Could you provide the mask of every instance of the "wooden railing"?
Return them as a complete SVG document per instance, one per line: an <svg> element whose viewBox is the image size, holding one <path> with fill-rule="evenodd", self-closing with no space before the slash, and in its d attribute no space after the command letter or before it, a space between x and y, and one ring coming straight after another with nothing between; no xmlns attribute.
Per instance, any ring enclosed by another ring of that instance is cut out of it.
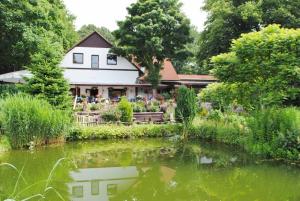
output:
<svg viewBox="0 0 300 201"><path fill-rule="evenodd" d="M77 123L82 125L91 126L100 124L104 124L107 123L103 121L100 114L97 112L80 112L75 114L75 118ZM133 116L133 121L137 123L145 123L147 122L160 123L164 122L163 116L163 112L140 112L138 113L134 113Z"/></svg>

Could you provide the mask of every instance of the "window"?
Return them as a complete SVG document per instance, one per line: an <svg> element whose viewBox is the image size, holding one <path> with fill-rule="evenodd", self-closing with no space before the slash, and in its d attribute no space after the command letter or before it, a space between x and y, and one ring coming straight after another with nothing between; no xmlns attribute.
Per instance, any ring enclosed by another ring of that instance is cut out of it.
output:
<svg viewBox="0 0 300 201"><path fill-rule="evenodd" d="M73 63L76 64L83 64L83 53L73 53Z"/></svg>
<svg viewBox="0 0 300 201"><path fill-rule="evenodd" d="M99 181L91 181L91 195L99 195Z"/></svg>
<svg viewBox="0 0 300 201"><path fill-rule="evenodd" d="M72 189L72 196L76 198L82 198L83 196L83 186L73 186Z"/></svg>
<svg viewBox="0 0 300 201"><path fill-rule="evenodd" d="M112 54L108 54L107 57L107 64L110 65L117 65L117 55Z"/></svg>
<svg viewBox="0 0 300 201"><path fill-rule="evenodd" d="M91 58L91 67L94 68L99 68L99 55L92 55Z"/></svg>

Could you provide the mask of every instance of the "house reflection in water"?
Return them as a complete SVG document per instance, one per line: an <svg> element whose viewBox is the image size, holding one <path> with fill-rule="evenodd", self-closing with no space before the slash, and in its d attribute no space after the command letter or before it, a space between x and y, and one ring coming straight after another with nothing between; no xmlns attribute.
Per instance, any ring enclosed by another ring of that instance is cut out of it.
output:
<svg viewBox="0 0 300 201"><path fill-rule="evenodd" d="M70 174L74 182L68 184L71 197L71 201L108 201L110 197L116 194L126 190L132 186L135 182L138 176L138 170L134 165L129 167L119 167L97 168L92 168L80 169Z"/></svg>

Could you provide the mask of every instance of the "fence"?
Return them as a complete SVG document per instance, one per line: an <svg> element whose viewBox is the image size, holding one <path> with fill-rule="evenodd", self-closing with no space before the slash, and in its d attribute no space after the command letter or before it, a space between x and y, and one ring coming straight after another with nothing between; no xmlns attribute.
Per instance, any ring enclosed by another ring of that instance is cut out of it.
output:
<svg viewBox="0 0 300 201"><path fill-rule="evenodd" d="M101 117L100 113L94 112L81 112L75 114L76 122L79 124L87 126L91 126L100 124L104 124L107 123L103 121ZM133 118L134 122L139 123L145 123L149 122L156 123L163 123L164 121L163 116L163 112L142 112L140 113L135 113L133 114ZM127 124L125 123L124 123L122 124Z"/></svg>

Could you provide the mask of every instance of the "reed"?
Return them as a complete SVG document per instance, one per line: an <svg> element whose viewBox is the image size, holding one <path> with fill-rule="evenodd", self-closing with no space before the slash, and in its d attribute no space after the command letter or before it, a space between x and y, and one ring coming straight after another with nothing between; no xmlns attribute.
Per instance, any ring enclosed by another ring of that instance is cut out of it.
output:
<svg viewBox="0 0 300 201"><path fill-rule="evenodd" d="M55 109L47 102L27 95L17 95L13 96L9 96L0 102L0 118L1 126L4 130L4 134L8 137L13 149L14 148L22 148L22 147L34 144L47 144L50 140L59 138L65 135L68 129L71 122L70 114L68 112Z"/></svg>

